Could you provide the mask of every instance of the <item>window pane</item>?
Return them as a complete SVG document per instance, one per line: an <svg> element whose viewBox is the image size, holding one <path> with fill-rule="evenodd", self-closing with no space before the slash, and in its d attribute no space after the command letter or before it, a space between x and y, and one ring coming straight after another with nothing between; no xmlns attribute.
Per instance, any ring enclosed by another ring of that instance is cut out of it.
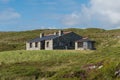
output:
<svg viewBox="0 0 120 80"><path fill-rule="evenodd" d="M47 42L47 47L49 47L49 42Z"/></svg>
<svg viewBox="0 0 120 80"><path fill-rule="evenodd" d="M30 48L32 48L32 43L30 43Z"/></svg>

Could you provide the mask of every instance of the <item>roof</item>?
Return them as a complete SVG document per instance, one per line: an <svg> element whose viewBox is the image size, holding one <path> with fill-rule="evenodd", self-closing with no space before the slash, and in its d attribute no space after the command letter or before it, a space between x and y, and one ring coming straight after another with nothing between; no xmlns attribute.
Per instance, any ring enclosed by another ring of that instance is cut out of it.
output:
<svg viewBox="0 0 120 80"><path fill-rule="evenodd" d="M76 41L77 42L96 42L89 39L81 39Z"/></svg>
<svg viewBox="0 0 120 80"><path fill-rule="evenodd" d="M41 38L39 37L33 39L26 42L32 42L30 43L34 42L37 42L47 40L54 39L58 37L59 37L61 36L50 34L47 35ZM70 31L68 32L63 32L64 35L72 32Z"/></svg>
<svg viewBox="0 0 120 80"><path fill-rule="evenodd" d="M47 40L53 39L60 36L56 35L48 35L50 36L45 36L41 38L40 37L27 41L30 42L37 42Z"/></svg>
<svg viewBox="0 0 120 80"><path fill-rule="evenodd" d="M58 35L49 34L41 38L39 37L33 39L26 42L32 43L33 42L40 42L41 41L54 39L61 36ZM63 35L62 36L68 34L72 32L70 31L68 32L63 32Z"/></svg>

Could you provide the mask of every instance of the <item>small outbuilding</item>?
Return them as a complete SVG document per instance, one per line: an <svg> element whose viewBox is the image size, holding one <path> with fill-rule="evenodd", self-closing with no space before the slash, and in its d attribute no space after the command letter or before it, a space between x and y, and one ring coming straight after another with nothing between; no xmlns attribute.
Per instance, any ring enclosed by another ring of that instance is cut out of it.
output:
<svg viewBox="0 0 120 80"><path fill-rule="evenodd" d="M94 50L95 48L94 43L95 45L95 41L93 41L87 38L85 38L75 41L75 50Z"/></svg>

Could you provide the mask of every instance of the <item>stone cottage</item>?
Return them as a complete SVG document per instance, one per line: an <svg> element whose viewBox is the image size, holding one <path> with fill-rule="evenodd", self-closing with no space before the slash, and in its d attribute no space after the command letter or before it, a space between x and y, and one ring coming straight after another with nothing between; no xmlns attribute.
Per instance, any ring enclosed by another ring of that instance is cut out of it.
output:
<svg viewBox="0 0 120 80"><path fill-rule="evenodd" d="M40 37L30 40L26 42L26 50L55 50L60 49L58 50L62 49L64 50L65 49L74 49L78 50L89 49L94 49L94 41L88 40L90 39L85 39L81 36L73 32L63 32L61 29L59 32L55 32L55 33L51 35L46 35L45 37L44 33L40 33Z"/></svg>

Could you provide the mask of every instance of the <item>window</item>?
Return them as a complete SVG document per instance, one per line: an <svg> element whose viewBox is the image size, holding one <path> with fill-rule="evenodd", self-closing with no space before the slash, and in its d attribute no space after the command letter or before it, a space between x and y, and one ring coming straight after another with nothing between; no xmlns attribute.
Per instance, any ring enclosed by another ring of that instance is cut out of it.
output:
<svg viewBox="0 0 120 80"><path fill-rule="evenodd" d="M49 43L48 41L46 47L49 47Z"/></svg>
<svg viewBox="0 0 120 80"><path fill-rule="evenodd" d="M30 43L30 48L32 48L32 43Z"/></svg>
<svg viewBox="0 0 120 80"><path fill-rule="evenodd" d="M35 47L38 47L38 42L35 42Z"/></svg>
<svg viewBox="0 0 120 80"><path fill-rule="evenodd" d="M83 47L83 42L78 42L78 48Z"/></svg>

